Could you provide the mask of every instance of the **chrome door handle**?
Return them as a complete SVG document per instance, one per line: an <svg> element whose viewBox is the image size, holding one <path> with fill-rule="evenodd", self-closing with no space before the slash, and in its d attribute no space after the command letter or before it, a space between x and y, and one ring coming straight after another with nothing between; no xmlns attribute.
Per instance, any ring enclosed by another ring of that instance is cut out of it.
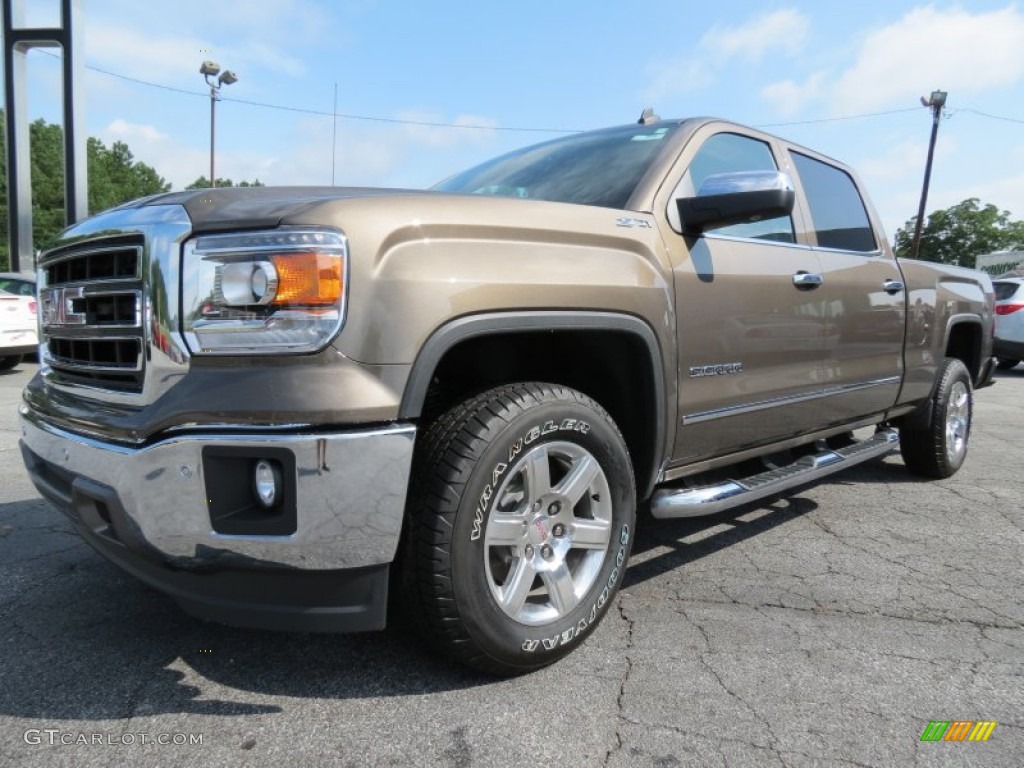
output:
<svg viewBox="0 0 1024 768"><path fill-rule="evenodd" d="M799 289L804 290L810 290L818 287L824 283L824 279L822 275L815 273L811 273L800 270L792 276L793 285Z"/></svg>
<svg viewBox="0 0 1024 768"><path fill-rule="evenodd" d="M883 282L882 287L885 292L889 294L894 294L904 290L906 285L901 281L897 280L888 279Z"/></svg>

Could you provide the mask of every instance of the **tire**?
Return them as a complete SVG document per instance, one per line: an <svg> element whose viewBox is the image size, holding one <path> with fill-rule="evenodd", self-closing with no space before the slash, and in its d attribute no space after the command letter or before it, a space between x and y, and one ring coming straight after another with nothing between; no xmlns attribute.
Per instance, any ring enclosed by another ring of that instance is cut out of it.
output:
<svg viewBox="0 0 1024 768"><path fill-rule="evenodd" d="M515 675L542 668L567 655L587 637L608 610L621 583L632 543L636 502L632 467L624 440L610 416L594 401L577 391L552 384L524 383L497 387L463 403L437 419L418 442L407 512L406 539L400 567L406 607L426 639L450 658L492 675Z"/></svg>
<svg viewBox="0 0 1024 768"><path fill-rule="evenodd" d="M22 362L24 355L9 355L11 356L0 357L0 371L5 371L13 369Z"/></svg>
<svg viewBox="0 0 1024 768"><path fill-rule="evenodd" d="M941 366L939 384L932 398L930 424L922 429L900 429L900 449L906 466L912 473L933 478L948 478L958 471L966 457L970 433L973 407L973 392L971 378L966 366L959 359L946 358Z"/></svg>
<svg viewBox="0 0 1024 768"><path fill-rule="evenodd" d="M1020 360L1016 359L1002 358L997 358L997 368L1000 370L1008 370L1013 368L1019 364Z"/></svg>

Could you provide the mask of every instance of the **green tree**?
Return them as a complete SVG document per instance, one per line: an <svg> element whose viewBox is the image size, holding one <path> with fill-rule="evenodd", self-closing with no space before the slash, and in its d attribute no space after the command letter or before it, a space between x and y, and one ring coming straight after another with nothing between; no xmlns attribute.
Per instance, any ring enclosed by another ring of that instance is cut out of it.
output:
<svg viewBox="0 0 1024 768"><path fill-rule="evenodd" d="M45 248L65 228L64 196L63 133L61 126L39 119L30 124L30 157L32 182L33 250ZM90 212L98 212L138 197L169 191L171 186L151 167L134 159L128 145L117 141L108 149L99 139L89 138L87 142L88 196ZM0 272L10 265L7 211L6 165L6 139L4 130L0 130ZM0 109L0 124L5 116Z"/></svg>
<svg viewBox="0 0 1024 768"><path fill-rule="evenodd" d="M976 256L997 251L1024 248L1024 221L1012 221L1008 211L1001 211L993 204L982 205L978 198L969 198L947 209L934 211L928 217L922 230L919 258L924 260L974 268ZM909 257L912 251L913 237L917 217L915 216L896 232L895 239L895 251L898 256Z"/></svg>
<svg viewBox="0 0 1024 768"><path fill-rule="evenodd" d="M137 198L169 191L171 187L152 167L135 160L127 144L117 141L109 149L98 139L90 137L87 142L89 182L89 211L98 212Z"/></svg>
<svg viewBox="0 0 1024 768"><path fill-rule="evenodd" d="M233 182L232 180L218 177L216 187L262 187L266 185L257 178L251 182L244 180L237 183ZM204 176L200 176L184 188L187 190L192 190L209 188L210 184L209 179Z"/></svg>

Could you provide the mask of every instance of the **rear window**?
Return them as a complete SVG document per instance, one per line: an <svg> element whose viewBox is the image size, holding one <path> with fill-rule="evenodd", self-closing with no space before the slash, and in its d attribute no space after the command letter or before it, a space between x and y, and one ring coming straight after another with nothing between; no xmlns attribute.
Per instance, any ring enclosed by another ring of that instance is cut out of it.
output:
<svg viewBox="0 0 1024 768"><path fill-rule="evenodd" d="M852 179L845 171L799 153L792 152L793 160L802 181L816 232L818 245L824 248L861 252L870 252L877 249L873 231L862 199Z"/></svg>
<svg viewBox="0 0 1024 768"><path fill-rule="evenodd" d="M1008 282L995 282L994 287L995 297L997 301L1002 301L1011 299L1020 287L1019 283L1006 281Z"/></svg>

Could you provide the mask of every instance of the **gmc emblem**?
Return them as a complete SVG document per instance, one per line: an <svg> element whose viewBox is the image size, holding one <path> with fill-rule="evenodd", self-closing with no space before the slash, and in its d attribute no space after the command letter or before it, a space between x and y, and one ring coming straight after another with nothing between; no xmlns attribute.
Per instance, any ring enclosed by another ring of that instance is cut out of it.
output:
<svg viewBox="0 0 1024 768"><path fill-rule="evenodd" d="M44 289L40 294L42 309L42 325L47 326L68 326L85 325L87 317L84 306L84 287L76 287Z"/></svg>

